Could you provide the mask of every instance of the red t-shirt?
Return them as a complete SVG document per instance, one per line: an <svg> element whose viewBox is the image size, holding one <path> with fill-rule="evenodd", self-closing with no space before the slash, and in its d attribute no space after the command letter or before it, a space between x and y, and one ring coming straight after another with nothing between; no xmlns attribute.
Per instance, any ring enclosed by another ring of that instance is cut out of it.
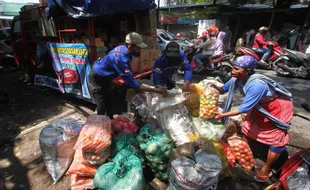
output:
<svg viewBox="0 0 310 190"><path fill-rule="evenodd" d="M263 34L259 33L255 36L253 47L252 45L252 48L266 48L266 46L268 43L269 42L265 41L264 36Z"/></svg>

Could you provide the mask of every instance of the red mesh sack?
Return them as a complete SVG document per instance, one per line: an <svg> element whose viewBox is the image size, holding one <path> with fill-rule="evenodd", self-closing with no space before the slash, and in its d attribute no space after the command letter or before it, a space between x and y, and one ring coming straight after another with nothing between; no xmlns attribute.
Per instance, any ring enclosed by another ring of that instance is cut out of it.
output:
<svg viewBox="0 0 310 190"><path fill-rule="evenodd" d="M253 169L254 165L254 160L252 152L250 149L250 148L246 141L241 138L242 137L237 136L233 136L228 138L228 143L234 155L236 160L245 170L250 171Z"/></svg>
<svg viewBox="0 0 310 190"><path fill-rule="evenodd" d="M136 134L138 132L139 128L137 125L132 122L127 118L123 116L118 116L118 117L112 120L111 123L112 131L113 135L118 135L120 133L131 133Z"/></svg>

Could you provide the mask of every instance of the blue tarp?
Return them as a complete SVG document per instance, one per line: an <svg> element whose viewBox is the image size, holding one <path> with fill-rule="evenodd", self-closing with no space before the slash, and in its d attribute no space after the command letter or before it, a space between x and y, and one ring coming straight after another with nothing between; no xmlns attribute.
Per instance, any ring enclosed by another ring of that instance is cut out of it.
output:
<svg viewBox="0 0 310 190"><path fill-rule="evenodd" d="M55 7L59 6L69 15L75 18L86 18L119 13L124 12L130 12L134 11L151 9L156 7L154 0L48 0L48 5L47 14L51 17L51 10Z"/></svg>

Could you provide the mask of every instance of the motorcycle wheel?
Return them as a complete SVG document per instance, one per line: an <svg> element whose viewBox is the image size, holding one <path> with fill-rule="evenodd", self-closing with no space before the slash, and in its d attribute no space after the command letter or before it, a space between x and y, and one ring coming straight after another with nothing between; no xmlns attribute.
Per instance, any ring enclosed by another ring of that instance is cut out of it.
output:
<svg viewBox="0 0 310 190"><path fill-rule="evenodd" d="M285 77L291 76L293 75L289 72L285 71L281 68L277 66L276 65L274 69L275 71L278 76Z"/></svg>

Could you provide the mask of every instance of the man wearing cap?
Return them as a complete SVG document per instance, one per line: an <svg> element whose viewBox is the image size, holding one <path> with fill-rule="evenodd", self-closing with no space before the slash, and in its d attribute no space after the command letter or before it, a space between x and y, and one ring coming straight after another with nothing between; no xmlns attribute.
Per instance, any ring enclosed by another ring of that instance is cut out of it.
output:
<svg viewBox="0 0 310 190"><path fill-rule="evenodd" d="M180 68L180 66L184 66L184 91L188 91L190 86L190 83L192 79L192 72L190 64L184 52L180 50L178 43L174 42L169 42L166 47L164 52L159 56L155 62L153 70L153 84L157 87L165 87L165 86L169 89L174 88L175 86L175 81L173 80L173 76L176 70Z"/></svg>
<svg viewBox="0 0 310 190"><path fill-rule="evenodd" d="M93 67L90 73L90 84L93 97L97 106L97 115L104 115L106 111L108 115L111 119L113 115L112 108L111 84L111 80L120 76L128 86L138 91L146 91L153 92L166 95L167 91L164 89L156 88L152 88L147 85L137 82L133 77L133 73L131 72L130 65L133 56L138 57L140 56L140 49L147 47L142 38L138 33L132 32L127 35L125 41L126 45L122 45L115 48L108 54L104 57L94 63Z"/></svg>

